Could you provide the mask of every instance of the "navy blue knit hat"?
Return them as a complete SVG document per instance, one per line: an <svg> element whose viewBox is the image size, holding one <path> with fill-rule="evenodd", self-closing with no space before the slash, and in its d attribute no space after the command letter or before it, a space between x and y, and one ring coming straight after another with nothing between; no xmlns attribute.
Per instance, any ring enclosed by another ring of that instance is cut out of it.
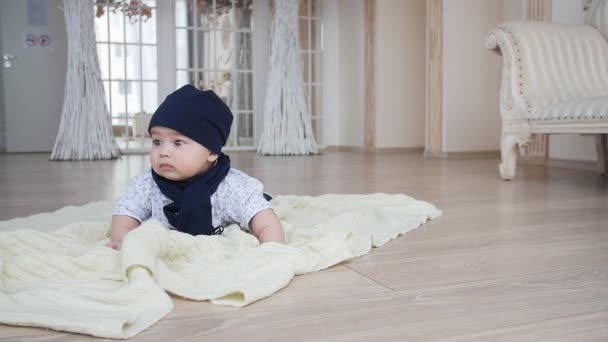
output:
<svg viewBox="0 0 608 342"><path fill-rule="evenodd" d="M211 90L201 91L190 85L186 85L167 96L152 116L148 130L156 126L167 127L179 132L204 146L214 153L219 153L226 142L230 132L233 116L228 106Z"/></svg>

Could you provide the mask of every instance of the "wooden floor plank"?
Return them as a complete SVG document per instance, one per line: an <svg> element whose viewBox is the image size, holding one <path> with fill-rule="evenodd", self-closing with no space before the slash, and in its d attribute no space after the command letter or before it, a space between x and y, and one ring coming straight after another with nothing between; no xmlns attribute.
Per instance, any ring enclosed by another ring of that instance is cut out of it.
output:
<svg viewBox="0 0 608 342"><path fill-rule="evenodd" d="M233 308L175 299L176 309L133 341L160 341L241 340L256 341L459 340L546 340L608 340L608 217L608 188L606 179L595 172L524 165L518 168L518 176L510 183L499 179L496 160L428 160L416 155L392 153L327 152L313 157L263 157L245 152L231 154L232 165L264 181L267 191L276 194L318 195L328 193L402 193L434 203L444 211L442 217L359 258L327 270L297 277L284 289L272 296L244 308ZM47 154L0 154L0 220L55 210L67 205L114 199L125 187L129 179L149 168L146 156L127 156L115 161L85 162L49 162ZM93 339L84 336L24 327L0 326L0 341L79 341Z"/></svg>
<svg viewBox="0 0 608 342"><path fill-rule="evenodd" d="M522 336L531 341L552 341L556 342L565 341L606 341L606 336L608 336L608 311L602 311L586 314L570 316L537 322L482 331L445 339L445 342L470 341L478 341L482 340L499 342L502 341L520 341Z"/></svg>
<svg viewBox="0 0 608 342"><path fill-rule="evenodd" d="M589 266L599 266L608 265L608 240L565 242L546 241L539 238L530 238L517 243L482 247L455 251L451 253L440 253L436 255L410 256L403 256L392 250L401 248L406 249L408 244L405 239L396 241L384 251L378 248L373 256L363 256L347 266L397 291L417 292L451 287L474 286L479 283L484 284L488 281L505 281L523 276L534 276L539 273L556 271ZM385 253L390 253L390 257L381 257Z"/></svg>

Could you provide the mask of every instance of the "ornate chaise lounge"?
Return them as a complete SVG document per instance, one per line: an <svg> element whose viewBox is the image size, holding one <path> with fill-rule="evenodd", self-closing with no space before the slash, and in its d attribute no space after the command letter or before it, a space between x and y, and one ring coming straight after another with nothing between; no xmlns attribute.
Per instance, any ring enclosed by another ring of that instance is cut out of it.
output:
<svg viewBox="0 0 608 342"><path fill-rule="evenodd" d="M562 133L595 134L599 169L605 175L607 169L608 97L608 37L607 27L596 27L589 25L573 25L539 22L506 22L488 33L485 47L503 56L502 81L500 95L500 109L502 124L500 176L507 181L515 177L517 150L522 149L530 140L532 134L541 133L551 134ZM608 9L607 0L594 1L589 9L596 12L587 14L587 20L592 22L594 17L599 26L608 26Z"/></svg>

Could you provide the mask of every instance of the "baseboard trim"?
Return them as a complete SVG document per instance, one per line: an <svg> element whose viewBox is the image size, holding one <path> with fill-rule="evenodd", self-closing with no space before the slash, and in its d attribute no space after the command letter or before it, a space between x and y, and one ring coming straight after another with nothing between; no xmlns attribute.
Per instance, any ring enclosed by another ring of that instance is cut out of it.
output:
<svg viewBox="0 0 608 342"><path fill-rule="evenodd" d="M383 153L390 153L411 154L418 154L422 155L424 152L424 147L376 147L374 151L374 152Z"/></svg>
<svg viewBox="0 0 608 342"><path fill-rule="evenodd" d="M442 152L438 158L449 160L460 160L483 159L500 159L500 151L468 151L464 152Z"/></svg>
<svg viewBox="0 0 608 342"><path fill-rule="evenodd" d="M580 170L593 171L599 172L598 165L596 161L581 160L559 159L548 159L546 165L550 167L555 167Z"/></svg>
<svg viewBox="0 0 608 342"><path fill-rule="evenodd" d="M518 156L518 158L517 163L521 165L529 165L544 166L548 165L548 159L545 157L524 157Z"/></svg>
<svg viewBox="0 0 608 342"><path fill-rule="evenodd" d="M367 151L364 147L356 146L349 146L332 145L324 147L323 150L329 152L346 152L385 153L415 154L423 154L425 148L421 147L374 147L371 151Z"/></svg>
<svg viewBox="0 0 608 342"><path fill-rule="evenodd" d="M350 146L332 145L328 145L330 146L325 146L325 148L321 148L321 150L329 152L364 152L364 148L363 147L355 146Z"/></svg>

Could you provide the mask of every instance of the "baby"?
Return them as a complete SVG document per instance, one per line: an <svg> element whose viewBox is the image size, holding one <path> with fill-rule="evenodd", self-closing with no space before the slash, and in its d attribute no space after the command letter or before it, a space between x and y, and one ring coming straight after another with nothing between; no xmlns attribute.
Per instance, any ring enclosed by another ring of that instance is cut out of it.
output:
<svg viewBox="0 0 608 342"><path fill-rule="evenodd" d="M233 117L227 105L212 90L202 91L190 85L186 85L169 95L153 115L148 129L154 144L150 153L151 170L132 179L127 189L114 207L108 247L120 249L124 236L149 218L155 218L168 228L194 235L204 235L221 234L224 226L237 223L244 229L253 233L261 243L272 241L284 243L285 238L282 225L266 199L261 182L230 166L230 158L221 151L229 135Z"/></svg>

